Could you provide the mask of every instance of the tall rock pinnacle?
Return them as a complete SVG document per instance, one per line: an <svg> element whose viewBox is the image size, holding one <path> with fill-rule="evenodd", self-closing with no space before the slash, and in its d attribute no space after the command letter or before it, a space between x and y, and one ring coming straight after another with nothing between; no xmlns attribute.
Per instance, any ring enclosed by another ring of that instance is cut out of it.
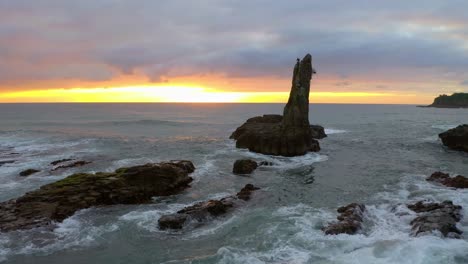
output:
<svg viewBox="0 0 468 264"><path fill-rule="evenodd" d="M267 115L254 117L249 119L232 134L230 138L237 140L236 147L241 148L245 148L255 152L272 155L291 156L303 155L309 151L320 151L319 142L313 138L322 138L326 136L323 127L319 126L311 126L309 122L309 97L311 77L316 72L312 67L312 58L309 53L301 60L298 59L294 67L291 90L288 102L283 111L284 116L278 115Z"/></svg>
<svg viewBox="0 0 468 264"><path fill-rule="evenodd" d="M292 82L292 86L288 102L284 109L283 116L283 122L282 122L284 126L309 126L309 101L310 83L312 76L315 72L312 67L312 58L310 54L307 54L302 60L298 60L294 68Z"/></svg>

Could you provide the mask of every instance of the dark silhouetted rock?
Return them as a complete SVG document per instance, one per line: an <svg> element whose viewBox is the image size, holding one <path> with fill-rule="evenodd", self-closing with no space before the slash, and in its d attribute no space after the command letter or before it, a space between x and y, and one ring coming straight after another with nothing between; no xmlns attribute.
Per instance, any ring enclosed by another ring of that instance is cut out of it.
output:
<svg viewBox="0 0 468 264"><path fill-rule="evenodd" d="M236 197L239 199L246 201L250 200L251 195L253 191L260 189L251 184L246 184L244 188L240 189L242 190L236 194Z"/></svg>
<svg viewBox="0 0 468 264"><path fill-rule="evenodd" d="M50 163L50 164L54 166L61 163L69 161L72 161L72 159L59 159L61 160L56 160Z"/></svg>
<svg viewBox="0 0 468 264"><path fill-rule="evenodd" d="M186 161L172 163L166 162L121 168L111 173L98 173L94 174L78 173L56 182L43 186L39 189L28 193L19 198L0 203L0 230L6 231L31 228L50 225L55 222L60 222L72 215L78 210L96 206L123 204L137 204L151 202L152 196L166 196L175 194L187 188L193 179L187 175L192 171L193 166Z"/></svg>
<svg viewBox="0 0 468 264"><path fill-rule="evenodd" d="M440 172L436 172L426 179L428 181L437 182L442 184L448 187L459 188L468 188L468 178L467 178L463 176L459 175L455 177L450 177L449 174L444 173Z"/></svg>
<svg viewBox="0 0 468 264"><path fill-rule="evenodd" d="M31 175L35 173L40 172L40 170L32 169L29 169L25 170L19 173L19 175L25 177Z"/></svg>
<svg viewBox="0 0 468 264"><path fill-rule="evenodd" d="M77 161L70 164L64 165L62 165L57 167L53 169L51 170L54 171L61 169L71 168L83 166L89 164L93 162L85 161Z"/></svg>
<svg viewBox="0 0 468 264"><path fill-rule="evenodd" d="M441 203L424 203L422 200L414 204L407 205L407 207L417 213L419 214L415 219L411 221L412 229L412 233L414 236L423 235L435 231L439 231L442 235L446 237L459 238L462 233L462 231L457 228L456 225L462 218L461 211L462 207L454 204L450 201L445 201Z"/></svg>
<svg viewBox="0 0 468 264"><path fill-rule="evenodd" d="M327 137L324 127L319 125L310 125L311 135L312 133L312 138L317 139L322 139L326 137Z"/></svg>
<svg viewBox="0 0 468 264"><path fill-rule="evenodd" d="M258 167L257 162L247 159L242 159L240 160L236 160L233 166L233 173L238 174L250 174Z"/></svg>
<svg viewBox="0 0 468 264"><path fill-rule="evenodd" d="M291 91L288 102L284 108L283 115L267 115L250 118L233 132L230 138L236 140L236 147L249 149L251 151L270 155L293 156L303 155L310 151L320 151L319 142L313 138L323 138L325 134L323 128L319 126L310 126L309 121L309 101L310 81L315 70L312 67L312 59L309 53L302 60L298 60L294 68Z"/></svg>
<svg viewBox="0 0 468 264"><path fill-rule="evenodd" d="M430 105L426 107L447 108L468 108L468 93L454 93L451 95L441 95L434 99L434 102Z"/></svg>
<svg viewBox="0 0 468 264"><path fill-rule="evenodd" d="M239 200L249 201L252 192L259 189L251 184L247 184L236 196L230 196L217 200L210 200L197 203L191 206L189 206L181 210L176 213L162 216L158 221L159 228L163 230L168 229L182 229L185 224L190 220L196 221L198 223L202 223L208 219L226 214L230 209L239 204Z"/></svg>
<svg viewBox="0 0 468 264"><path fill-rule="evenodd" d="M365 210L365 206L362 204L353 203L339 208L338 207L337 212L341 214L337 217L338 221L331 223L327 226L322 229L326 235L348 234L354 234L358 232L362 227L363 218L363 214Z"/></svg>
<svg viewBox="0 0 468 264"><path fill-rule="evenodd" d="M465 124L449 130L445 132L439 134L439 137L442 141L444 145L451 149L456 150L468 152L468 124Z"/></svg>

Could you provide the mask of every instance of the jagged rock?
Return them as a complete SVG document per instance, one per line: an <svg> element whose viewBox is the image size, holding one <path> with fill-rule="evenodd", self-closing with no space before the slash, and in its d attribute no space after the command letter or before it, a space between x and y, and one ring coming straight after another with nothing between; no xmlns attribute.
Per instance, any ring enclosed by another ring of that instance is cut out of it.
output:
<svg viewBox="0 0 468 264"><path fill-rule="evenodd" d="M182 229L188 220L193 220L201 223L207 219L225 214L232 208L237 205L239 200L249 201L252 191L260 189L248 183L236 196L230 196L217 200L210 200L194 204L183 209L174 214L164 215L158 221L159 228L163 230L168 229Z"/></svg>
<svg viewBox="0 0 468 264"><path fill-rule="evenodd" d="M464 124L439 134L439 137L442 141L444 145L451 149L468 152L468 124Z"/></svg>
<svg viewBox="0 0 468 264"><path fill-rule="evenodd" d="M53 165L54 166L61 163L69 161L71 161L74 159L59 159L61 160L56 160L50 163L50 165Z"/></svg>
<svg viewBox="0 0 468 264"><path fill-rule="evenodd" d="M238 174L251 174L258 166L257 162L247 159L242 159L240 160L236 160L233 166L233 173Z"/></svg>
<svg viewBox="0 0 468 264"><path fill-rule="evenodd" d="M448 187L459 188L468 188L468 178L465 177L461 175L459 175L455 177L451 177L447 174L442 172L435 172L429 177L425 180L440 183Z"/></svg>
<svg viewBox="0 0 468 264"><path fill-rule="evenodd" d="M0 203L0 231L7 231L51 225L55 222L60 222L72 215L78 210L96 206L120 204L137 204L151 202L152 196L166 196L175 194L185 189L192 180L188 175L193 167L189 161L151 163L149 164L119 169L111 173L98 173L94 174L82 173L74 174L62 180L43 186L39 189L28 193L19 198Z"/></svg>
<svg viewBox="0 0 468 264"><path fill-rule="evenodd" d="M329 223L329 225L321 229L326 235L348 234L354 234L362 228L363 214L365 210L365 206L362 204L352 203L348 205L338 208L337 212L341 214L337 217L338 221L336 222Z"/></svg>
<svg viewBox="0 0 468 264"><path fill-rule="evenodd" d="M241 189L241 191L236 194L236 197L239 199L246 201L250 200L251 195L253 191L260 189L251 184L248 184L244 186L245 187Z"/></svg>
<svg viewBox="0 0 468 264"><path fill-rule="evenodd" d="M462 233L463 232L456 227L456 223L460 221L462 217L461 212L462 207L454 204L450 201L445 201L441 203L424 203L422 200L414 204L407 205L408 208L419 214L415 219L411 221L412 228L414 236L422 235L434 231L439 231L443 236L448 237L459 238Z"/></svg>
<svg viewBox="0 0 468 264"><path fill-rule="evenodd" d="M246 148L254 152L271 155L294 156L303 155L310 151L319 151L320 147L318 141L313 137L323 138L324 134L323 128L316 126L310 126L309 121L309 101L310 81L315 71L312 67L312 59L309 53L302 60L298 60L294 68L291 91L288 102L283 111L283 116L279 115L264 115L251 118L233 132L230 138L236 140L236 148Z"/></svg>
<svg viewBox="0 0 468 264"><path fill-rule="evenodd" d="M89 164L93 162L85 161L78 161L71 163L72 164L62 165L57 167L51 170L54 171L61 169L70 168L71 168L83 166Z"/></svg>
<svg viewBox="0 0 468 264"><path fill-rule="evenodd" d="M40 170L32 169L29 169L25 170L19 173L19 175L25 177L31 175L35 173L40 172Z"/></svg>

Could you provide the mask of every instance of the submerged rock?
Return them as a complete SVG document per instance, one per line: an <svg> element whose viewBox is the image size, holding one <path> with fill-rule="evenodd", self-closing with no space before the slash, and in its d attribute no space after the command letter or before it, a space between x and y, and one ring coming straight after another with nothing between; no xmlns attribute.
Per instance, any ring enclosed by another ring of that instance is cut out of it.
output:
<svg viewBox="0 0 468 264"><path fill-rule="evenodd" d="M6 164L10 164L15 162L15 160L3 160L5 161L0 161L0 167Z"/></svg>
<svg viewBox="0 0 468 264"><path fill-rule="evenodd" d="M456 150L468 152L468 124L464 124L452 129L450 129L447 131L439 134L439 137L442 141L444 145L451 149Z"/></svg>
<svg viewBox="0 0 468 264"><path fill-rule="evenodd" d="M251 174L258 166L257 162L247 159L242 159L240 160L236 160L233 166L233 173L238 174Z"/></svg>
<svg viewBox="0 0 468 264"><path fill-rule="evenodd" d="M459 238L462 233L463 232L456 227L456 223L460 221L462 217L461 212L462 207L454 204L450 201L445 201L441 203L424 203L422 200L414 204L407 205L408 208L419 214L411 223L414 237L415 236L431 233L433 231L439 231L443 236L448 237Z"/></svg>
<svg viewBox="0 0 468 264"><path fill-rule="evenodd" d="M337 217L338 221L331 223L327 226L321 229L326 235L348 234L354 234L358 232L362 227L363 218L363 214L365 210L365 205L356 203L350 203L352 204L338 208L337 212L341 214Z"/></svg>
<svg viewBox="0 0 468 264"><path fill-rule="evenodd" d="M459 188L468 188L468 178L465 177L461 175L459 175L455 177L450 177L449 174L441 172L436 172L426 179L427 181L436 182L444 185L448 187Z"/></svg>
<svg viewBox="0 0 468 264"><path fill-rule="evenodd" d="M53 169L51 170L54 171L61 169L71 168L83 166L89 164L93 162L85 161L77 161L70 164L64 165L62 165L57 167Z"/></svg>
<svg viewBox="0 0 468 264"><path fill-rule="evenodd" d="M53 165L54 166L61 163L69 161L71 161L74 159L59 159L61 160L56 160L50 163L50 165Z"/></svg>
<svg viewBox="0 0 468 264"><path fill-rule="evenodd" d="M32 169L29 169L25 170L19 173L19 175L25 177L31 175L35 173L40 172L40 170Z"/></svg>
<svg viewBox="0 0 468 264"><path fill-rule="evenodd" d="M163 230L168 229L182 229L185 224L190 220L193 220L198 222L202 222L210 218L225 214L232 208L238 204L238 200L242 200L246 201L250 200L251 193L255 190L260 189L248 183L236 196L230 196L217 200L210 200L197 203L191 206L186 207L176 213L162 216L158 221L159 228Z"/></svg>
<svg viewBox="0 0 468 264"><path fill-rule="evenodd" d="M119 169L111 173L82 173L74 174L62 180L43 186L39 189L28 193L19 198L0 203L0 231L7 231L31 228L50 225L54 222L60 222L72 215L79 210L95 206L122 204L137 204L150 202L153 196L166 196L175 194L188 187L192 179L188 174L193 171L193 164L189 161L153 163L143 165Z"/></svg>
<svg viewBox="0 0 468 264"><path fill-rule="evenodd" d="M312 57L308 53L302 60L298 60L294 68L291 90L288 102L283 111L283 116L279 115L264 115L251 118L233 132L230 138L236 140L236 148L246 148L254 152L271 155L294 156L303 155L310 151L320 151L319 142L313 138L323 138L325 135L323 127L309 125L309 101L310 81L315 71L312 67Z"/></svg>

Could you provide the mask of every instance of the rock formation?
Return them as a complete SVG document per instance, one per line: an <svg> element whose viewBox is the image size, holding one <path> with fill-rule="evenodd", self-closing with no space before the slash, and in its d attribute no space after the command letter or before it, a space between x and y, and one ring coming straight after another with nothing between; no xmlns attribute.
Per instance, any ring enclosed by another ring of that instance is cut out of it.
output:
<svg viewBox="0 0 468 264"><path fill-rule="evenodd" d="M236 174L251 174L258 166L257 162L247 159L242 159L240 160L236 160L233 166L233 173Z"/></svg>
<svg viewBox="0 0 468 264"><path fill-rule="evenodd" d="M200 223L212 217L216 217L227 213L230 209L239 204L239 200L249 201L252 192L259 189L251 184L247 184L236 196L230 196L217 200L211 200L194 204L194 205L186 207L176 213L162 216L158 221L159 228L163 230L168 229L182 229L187 222L191 220Z"/></svg>
<svg viewBox="0 0 468 264"><path fill-rule="evenodd" d="M428 107L445 108L468 108L468 93L454 93L451 95L441 95L434 99L434 102L430 105L426 106Z"/></svg>
<svg viewBox="0 0 468 264"><path fill-rule="evenodd" d="M468 152L468 124L465 124L449 130L440 134L439 133L439 137L442 141L444 145L451 149Z"/></svg>
<svg viewBox="0 0 468 264"><path fill-rule="evenodd" d="M338 208L337 212L341 214L337 217L338 221L331 223L327 226L321 229L325 232L324 233L328 235L347 234L354 234L361 229L363 220L363 214L365 210L365 206L362 204L352 203L348 205Z"/></svg>
<svg viewBox="0 0 468 264"><path fill-rule="evenodd" d="M175 194L188 187L192 179L188 174L194 171L194 165L189 161L173 161L118 169L111 173L98 173L94 174L82 173L75 174L56 182L43 186L39 189L28 193L19 198L0 203L0 231L7 231L45 226L62 221L79 210L95 206L99 206L119 204L137 204L150 202L153 196L166 196Z"/></svg>
<svg viewBox="0 0 468 264"><path fill-rule="evenodd" d="M445 201L441 203L424 203L422 200L414 204L407 205L408 208L419 214L411 223L414 236L422 235L434 231L439 231L443 236L448 237L458 238L463 232L456 227L456 223L460 221L462 217L461 212L462 207L454 204L450 201Z"/></svg>
<svg viewBox="0 0 468 264"><path fill-rule="evenodd" d="M309 123L309 95L311 78L315 71L312 67L312 57L308 53L302 60L298 60L294 68L292 82L292 86L288 102L283 111L283 116L279 115L264 115L251 118L233 132L230 138L236 140L236 147L241 148L245 148L255 152L272 155L291 156L303 155L309 151L320 151L319 142L313 138L322 138L326 136L322 127L318 126L311 126Z"/></svg>
<svg viewBox="0 0 468 264"><path fill-rule="evenodd" d="M449 174L444 173L440 172L436 172L426 179L427 181L436 182L444 185L448 187L459 188L468 188L468 178L465 177L460 175L454 177L450 177Z"/></svg>
<svg viewBox="0 0 468 264"><path fill-rule="evenodd" d="M32 169L29 169L25 170L19 173L19 175L25 177L31 175L35 173L40 172L40 170Z"/></svg>

